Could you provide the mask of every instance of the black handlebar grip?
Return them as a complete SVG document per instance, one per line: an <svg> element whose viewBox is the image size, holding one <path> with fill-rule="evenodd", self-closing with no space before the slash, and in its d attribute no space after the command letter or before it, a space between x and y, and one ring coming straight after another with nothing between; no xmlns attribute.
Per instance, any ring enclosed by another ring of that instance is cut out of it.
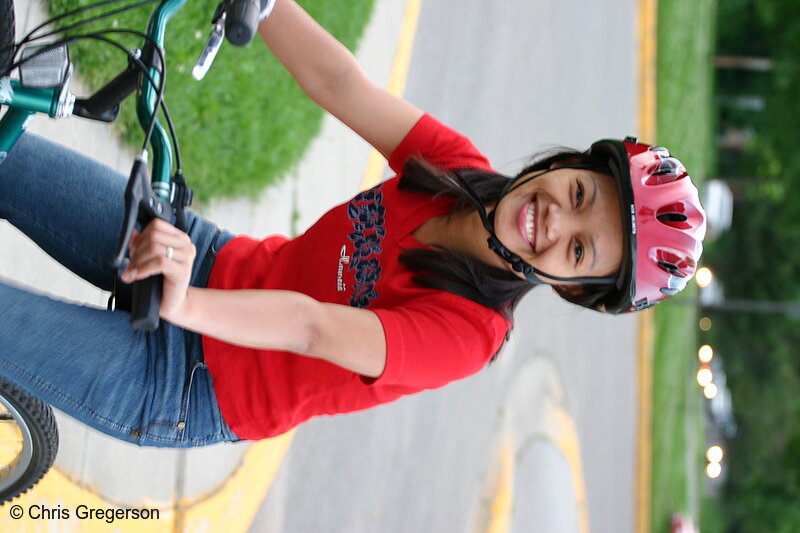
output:
<svg viewBox="0 0 800 533"><path fill-rule="evenodd" d="M261 8L259 0L232 0L226 14L225 32L228 39L232 44L239 46L247 45L252 40L259 22L258 19Z"/></svg>
<svg viewBox="0 0 800 533"><path fill-rule="evenodd" d="M132 291L132 301L130 322L134 329L144 331L153 331L159 326L159 315L162 292L163 275L156 275L133 283Z"/></svg>

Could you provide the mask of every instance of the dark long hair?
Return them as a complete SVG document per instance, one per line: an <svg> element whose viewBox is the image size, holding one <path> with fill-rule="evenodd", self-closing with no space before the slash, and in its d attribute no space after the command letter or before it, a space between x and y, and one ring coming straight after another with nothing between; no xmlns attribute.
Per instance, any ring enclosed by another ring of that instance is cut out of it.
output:
<svg viewBox="0 0 800 533"><path fill-rule="evenodd" d="M414 281L422 286L447 291L467 298L501 313L509 322L513 322L513 312L521 299L534 285L520 278L508 270L491 266L466 255L445 247L438 246L431 249L408 249L401 254L400 261L414 272ZM607 160L571 149L562 148L534 155L533 161L513 177L488 171L472 169L461 169L457 171L473 189L484 204L495 202L510 180L555 166L580 164L610 175ZM423 159L411 158L405 163L399 183L400 190L424 193L434 196L448 196L457 198L449 215L474 208L465 190L445 177L452 176L452 172L433 165ZM584 285L577 288L566 289L557 286L553 287L561 297L575 304L589 307L613 291L613 286L599 285Z"/></svg>

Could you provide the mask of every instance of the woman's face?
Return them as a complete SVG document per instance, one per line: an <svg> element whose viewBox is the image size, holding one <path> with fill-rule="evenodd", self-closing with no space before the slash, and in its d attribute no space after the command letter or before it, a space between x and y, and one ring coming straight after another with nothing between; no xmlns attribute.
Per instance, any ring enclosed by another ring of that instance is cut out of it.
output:
<svg viewBox="0 0 800 533"><path fill-rule="evenodd" d="M612 275L621 267L623 242L620 218L620 204L614 181L610 176L590 170L567 168L558 168L532 180L521 179L518 186L501 199L495 214L495 231L501 242L525 261L545 273L561 277L600 277Z"/></svg>

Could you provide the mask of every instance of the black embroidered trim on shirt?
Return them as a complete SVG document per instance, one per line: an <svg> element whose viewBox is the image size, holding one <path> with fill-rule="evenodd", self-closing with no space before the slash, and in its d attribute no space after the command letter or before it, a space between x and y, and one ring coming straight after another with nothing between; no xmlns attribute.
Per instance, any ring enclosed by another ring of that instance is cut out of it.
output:
<svg viewBox="0 0 800 533"><path fill-rule="evenodd" d="M382 270L378 256L382 253L382 242L386 234L384 223L385 208L382 203L382 185L378 185L372 189L362 192L351 201L348 207L348 216L353 225L354 231L348 235L349 240L353 243L354 249L351 262L348 270L356 269L355 276L356 283L350 302L351 307L366 308L378 295L375 286L381 276Z"/></svg>

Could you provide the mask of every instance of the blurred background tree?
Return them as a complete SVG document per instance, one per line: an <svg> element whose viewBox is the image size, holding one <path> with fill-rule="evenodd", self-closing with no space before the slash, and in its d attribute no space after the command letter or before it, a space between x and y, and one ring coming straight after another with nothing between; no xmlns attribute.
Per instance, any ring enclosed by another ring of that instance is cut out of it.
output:
<svg viewBox="0 0 800 533"><path fill-rule="evenodd" d="M800 2L796 0L725 0L718 3L716 88L718 107L718 172L731 186L736 196L732 229L707 247L706 263L713 267L729 299L800 303L800 182ZM715 326L702 337L723 357L739 431L728 444L728 478L720 497L724 532L800 532L800 338L800 317L787 313L761 313L741 311L708 310Z"/></svg>

